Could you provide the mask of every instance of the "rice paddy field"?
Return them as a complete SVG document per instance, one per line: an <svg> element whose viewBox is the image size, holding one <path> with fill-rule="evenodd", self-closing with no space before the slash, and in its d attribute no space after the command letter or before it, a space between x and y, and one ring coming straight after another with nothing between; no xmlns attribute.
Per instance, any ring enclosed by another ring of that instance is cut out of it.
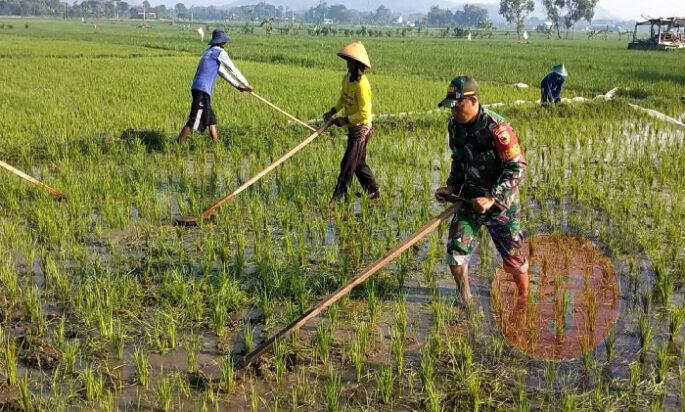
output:
<svg viewBox="0 0 685 412"><path fill-rule="evenodd" d="M264 179L219 209L215 221L193 229L173 226L174 217L196 215L279 157L311 133L219 79L212 102L219 118L220 143L195 134L181 147L174 142L190 108L190 84L204 44L193 29L164 23L100 22L95 25L64 21L0 19L0 159L62 191L68 200L62 203L3 170L0 182L0 410L7 411L196 411L276 411L681 410L685 401L685 301L685 140L685 79L683 53L630 51L618 40L550 40L534 37L527 44L507 39L363 38L375 67L368 76L374 91L375 132L367 158L382 187L382 199L373 202L363 196L329 206L346 140L343 129L330 130ZM525 310L513 307L511 288L502 282L501 262L487 233L482 233L470 267L476 303L468 312L455 305L455 285L444 262L446 224L247 368L239 368L241 358L445 209L432 194L446 179L451 164L445 129L449 113L435 109L453 76L470 73L481 83L481 101L509 119L521 142L530 168L521 192L527 253L531 262L532 292ZM334 53L352 38L231 32L230 55L260 95L302 119L317 119L337 100L344 63ZM540 107L538 83L552 65L561 61L571 73L563 96L576 99L556 107ZM653 117L630 104L659 111L677 122ZM533 87L519 90L511 86L519 81ZM617 88L613 98L595 98Z"/></svg>

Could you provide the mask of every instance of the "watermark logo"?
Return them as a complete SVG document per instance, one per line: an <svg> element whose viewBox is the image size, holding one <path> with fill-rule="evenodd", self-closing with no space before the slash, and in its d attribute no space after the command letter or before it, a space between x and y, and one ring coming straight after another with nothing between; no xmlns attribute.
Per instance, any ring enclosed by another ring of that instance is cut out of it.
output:
<svg viewBox="0 0 685 412"><path fill-rule="evenodd" d="M608 337L619 316L620 306L619 282L611 260L592 243L580 237L562 233L554 233L530 237L520 250L529 260L530 290L528 298L518 296L518 291L509 274L499 268L492 283L491 302L493 315L504 337L521 352L539 360L566 360L578 358L593 350Z"/></svg>

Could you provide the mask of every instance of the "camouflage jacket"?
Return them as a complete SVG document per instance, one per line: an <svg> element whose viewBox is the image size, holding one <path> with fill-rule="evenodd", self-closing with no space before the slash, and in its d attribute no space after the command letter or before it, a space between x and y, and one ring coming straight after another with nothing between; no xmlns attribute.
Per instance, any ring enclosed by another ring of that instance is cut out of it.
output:
<svg viewBox="0 0 685 412"><path fill-rule="evenodd" d="M489 195L493 196L499 209L505 210L518 200L518 189L526 171L527 165L516 136L509 124L499 115L481 107L477 119L472 124L462 125L451 117L448 127L449 133L449 145L452 152L452 163L447 185L461 188L461 197L472 198Z"/></svg>

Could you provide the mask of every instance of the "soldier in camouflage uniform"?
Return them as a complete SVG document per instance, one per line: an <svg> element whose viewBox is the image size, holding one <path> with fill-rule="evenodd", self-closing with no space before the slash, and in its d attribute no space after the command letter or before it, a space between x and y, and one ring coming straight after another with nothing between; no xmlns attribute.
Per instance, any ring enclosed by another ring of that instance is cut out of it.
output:
<svg viewBox="0 0 685 412"><path fill-rule="evenodd" d="M528 297L528 263L518 250L523 240L520 219L519 186L524 176L527 165L515 134L511 127L501 116L481 107L478 96L478 85L472 77L460 76L451 81L447 96L438 106L451 108L452 116L448 125L450 148L452 152L452 165L446 187L439 188L434 195L440 201L445 201L452 194L472 201L463 204L451 222L447 247L447 260L464 302L470 305L471 299L468 277L468 263L478 232L483 225L487 228L498 251L502 257L505 271L513 276L521 297Z"/></svg>

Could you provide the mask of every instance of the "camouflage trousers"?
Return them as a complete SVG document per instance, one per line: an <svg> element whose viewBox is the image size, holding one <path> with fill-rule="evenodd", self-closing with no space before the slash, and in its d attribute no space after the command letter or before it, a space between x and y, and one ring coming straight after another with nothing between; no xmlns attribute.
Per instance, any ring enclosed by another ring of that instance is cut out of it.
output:
<svg viewBox="0 0 685 412"><path fill-rule="evenodd" d="M449 230L449 236L447 244L447 264L454 266L460 266L468 263L470 254L473 250L481 226L485 226L504 262L504 269L508 272L514 274L526 273L528 269L528 263L525 257L519 253L519 249L523 242L523 236L520 219L520 204L516 202L509 208L500 214L481 214L473 210L470 205L464 205L453 217Z"/></svg>

